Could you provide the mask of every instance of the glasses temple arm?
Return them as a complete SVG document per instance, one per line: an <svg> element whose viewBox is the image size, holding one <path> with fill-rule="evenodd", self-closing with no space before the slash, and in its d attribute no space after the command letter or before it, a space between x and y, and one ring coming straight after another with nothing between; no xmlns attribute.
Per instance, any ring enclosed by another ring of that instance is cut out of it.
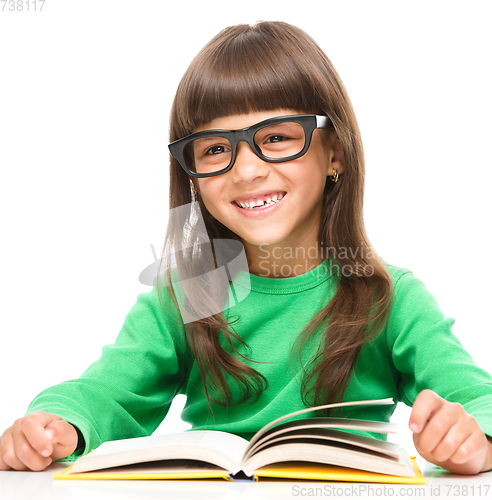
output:
<svg viewBox="0 0 492 500"><path fill-rule="evenodd" d="M328 128L331 124L332 123L329 117L328 116L316 115L316 120L317 128Z"/></svg>

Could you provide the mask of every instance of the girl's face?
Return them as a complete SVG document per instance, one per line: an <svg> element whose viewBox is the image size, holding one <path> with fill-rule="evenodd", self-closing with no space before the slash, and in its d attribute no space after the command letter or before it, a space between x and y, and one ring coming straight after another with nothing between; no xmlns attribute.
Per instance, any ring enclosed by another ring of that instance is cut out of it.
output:
<svg viewBox="0 0 492 500"><path fill-rule="evenodd" d="M277 257L277 261L281 261L286 252L295 252L300 247L305 247L305 256L312 246L311 254L318 248L316 244L321 217L323 191L326 182L333 182L326 177L334 174L333 169L337 169L339 174L343 172L343 151L334 129L316 129L313 133L311 144L306 154L296 160L280 163L268 163L256 156L246 142L240 142L237 147L237 157L232 169L224 174L207 178L193 179L194 184L210 214L240 237L245 247L247 254L254 261L268 252ZM194 132L211 129L225 129L232 130L241 129L275 116L305 114L288 109L281 109L274 111L253 112L248 114L234 115L216 119L198 128ZM285 193L279 204L265 210L251 208L247 210L239 208L235 200L253 200L256 193Z"/></svg>

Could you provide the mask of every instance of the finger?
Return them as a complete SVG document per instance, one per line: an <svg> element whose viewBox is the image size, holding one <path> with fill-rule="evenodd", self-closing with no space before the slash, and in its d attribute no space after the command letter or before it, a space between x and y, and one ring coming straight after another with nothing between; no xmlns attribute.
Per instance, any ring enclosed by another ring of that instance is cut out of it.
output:
<svg viewBox="0 0 492 500"><path fill-rule="evenodd" d="M21 468L17 467L12 467L18 470L26 470L26 468L35 471L41 471L51 464L52 460L50 457L46 458L40 455L29 443L24 434L20 425L16 426L14 424L12 434L13 449L16 460L20 461L25 467Z"/></svg>
<svg viewBox="0 0 492 500"><path fill-rule="evenodd" d="M9 460L9 443L11 443L11 428L7 428L3 434L0 438L0 470L3 471L12 469L6 462L5 460Z"/></svg>
<svg viewBox="0 0 492 500"><path fill-rule="evenodd" d="M457 453L460 457L460 450L464 445L464 444L477 430L470 422L467 418L462 418L454 425L448 431L432 451L432 455L436 460L441 462L449 459ZM468 451L472 452L474 449L468 450L468 444L466 447L461 450L461 457ZM459 464L463 462L455 462Z"/></svg>
<svg viewBox="0 0 492 500"><path fill-rule="evenodd" d="M13 438L11 432L6 434L2 440L2 457L3 461L10 469L19 470L26 470L27 468L24 463L21 462L15 454L13 443Z"/></svg>
<svg viewBox="0 0 492 500"><path fill-rule="evenodd" d="M13 469L5 463L2 459L0 453L0 471L8 471Z"/></svg>
<svg viewBox="0 0 492 500"><path fill-rule="evenodd" d="M409 428L415 433L421 433L431 416L440 409L445 402L446 401L433 391L426 389L419 393L412 407L412 411L409 420Z"/></svg>
<svg viewBox="0 0 492 500"><path fill-rule="evenodd" d="M51 457L54 461L66 457L76 450L78 439L77 433L74 426L63 420L51 422L45 430L48 433L52 433L51 441L53 444L53 451Z"/></svg>
<svg viewBox="0 0 492 500"><path fill-rule="evenodd" d="M468 462L478 455L486 453L487 443L484 444L484 436L482 429L477 429L469 435L467 437L462 443L456 452L449 457L450 461L457 464L462 464ZM487 441L486 437L485 441Z"/></svg>
<svg viewBox="0 0 492 500"><path fill-rule="evenodd" d="M51 439L46 435L45 428L49 423L48 418L34 413L28 415L22 419L21 418L20 425L21 429L27 440L32 447L36 452L44 457L52 456L53 448Z"/></svg>
<svg viewBox="0 0 492 500"><path fill-rule="evenodd" d="M434 452L436 448L446 436L453 426L457 424L464 415L463 407L457 403L448 403L444 405L436 412L432 415L430 419L426 424L423 430L414 439L415 443L419 450L425 453L430 453L434 456ZM445 448L453 447L452 440L457 437L454 433L452 438L445 444Z"/></svg>

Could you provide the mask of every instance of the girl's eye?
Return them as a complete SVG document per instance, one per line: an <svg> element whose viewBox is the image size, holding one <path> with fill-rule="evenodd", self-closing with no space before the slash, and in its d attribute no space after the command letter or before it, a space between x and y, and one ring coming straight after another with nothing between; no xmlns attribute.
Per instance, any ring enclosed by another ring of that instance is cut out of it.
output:
<svg viewBox="0 0 492 500"><path fill-rule="evenodd" d="M220 146L218 145L216 146L210 147L210 148L206 150L205 154L208 155L214 155L222 153L228 152L231 150L230 149L224 146Z"/></svg>
<svg viewBox="0 0 492 500"><path fill-rule="evenodd" d="M281 135L273 135L269 137L268 138L265 142L266 143L276 143L284 141L289 139L288 137Z"/></svg>

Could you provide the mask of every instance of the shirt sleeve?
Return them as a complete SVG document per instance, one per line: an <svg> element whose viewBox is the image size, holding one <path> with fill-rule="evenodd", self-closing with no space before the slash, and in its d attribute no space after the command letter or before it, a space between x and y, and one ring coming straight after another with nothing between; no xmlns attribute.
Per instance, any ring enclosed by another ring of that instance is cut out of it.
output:
<svg viewBox="0 0 492 500"><path fill-rule="evenodd" d="M174 308L162 309L155 285L152 291L139 294L136 303L127 315L115 343L103 347L101 357L96 361L77 379L65 381L42 392L32 401L26 414L40 410L58 415L79 429L85 441L85 448L65 459L71 460L94 449L106 441L151 435L165 417L176 394L184 391L186 374L186 350L184 340L184 326Z"/></svg>
<svg viewBox="0 0 492 500"><path fill-rule="evenodd" d="M409 406L413 405L418 394L426 388L435 392L447 401L460 403L468 413L474 417L485 434L492 437L492 377L488 372L477 365L451 330L456 319L445 317L433 296L422 282L413 276L410 271L399 277L395 284L392 309L388 322L388 342L393 362L400 375L398 391L400 400Z"/></svg>

